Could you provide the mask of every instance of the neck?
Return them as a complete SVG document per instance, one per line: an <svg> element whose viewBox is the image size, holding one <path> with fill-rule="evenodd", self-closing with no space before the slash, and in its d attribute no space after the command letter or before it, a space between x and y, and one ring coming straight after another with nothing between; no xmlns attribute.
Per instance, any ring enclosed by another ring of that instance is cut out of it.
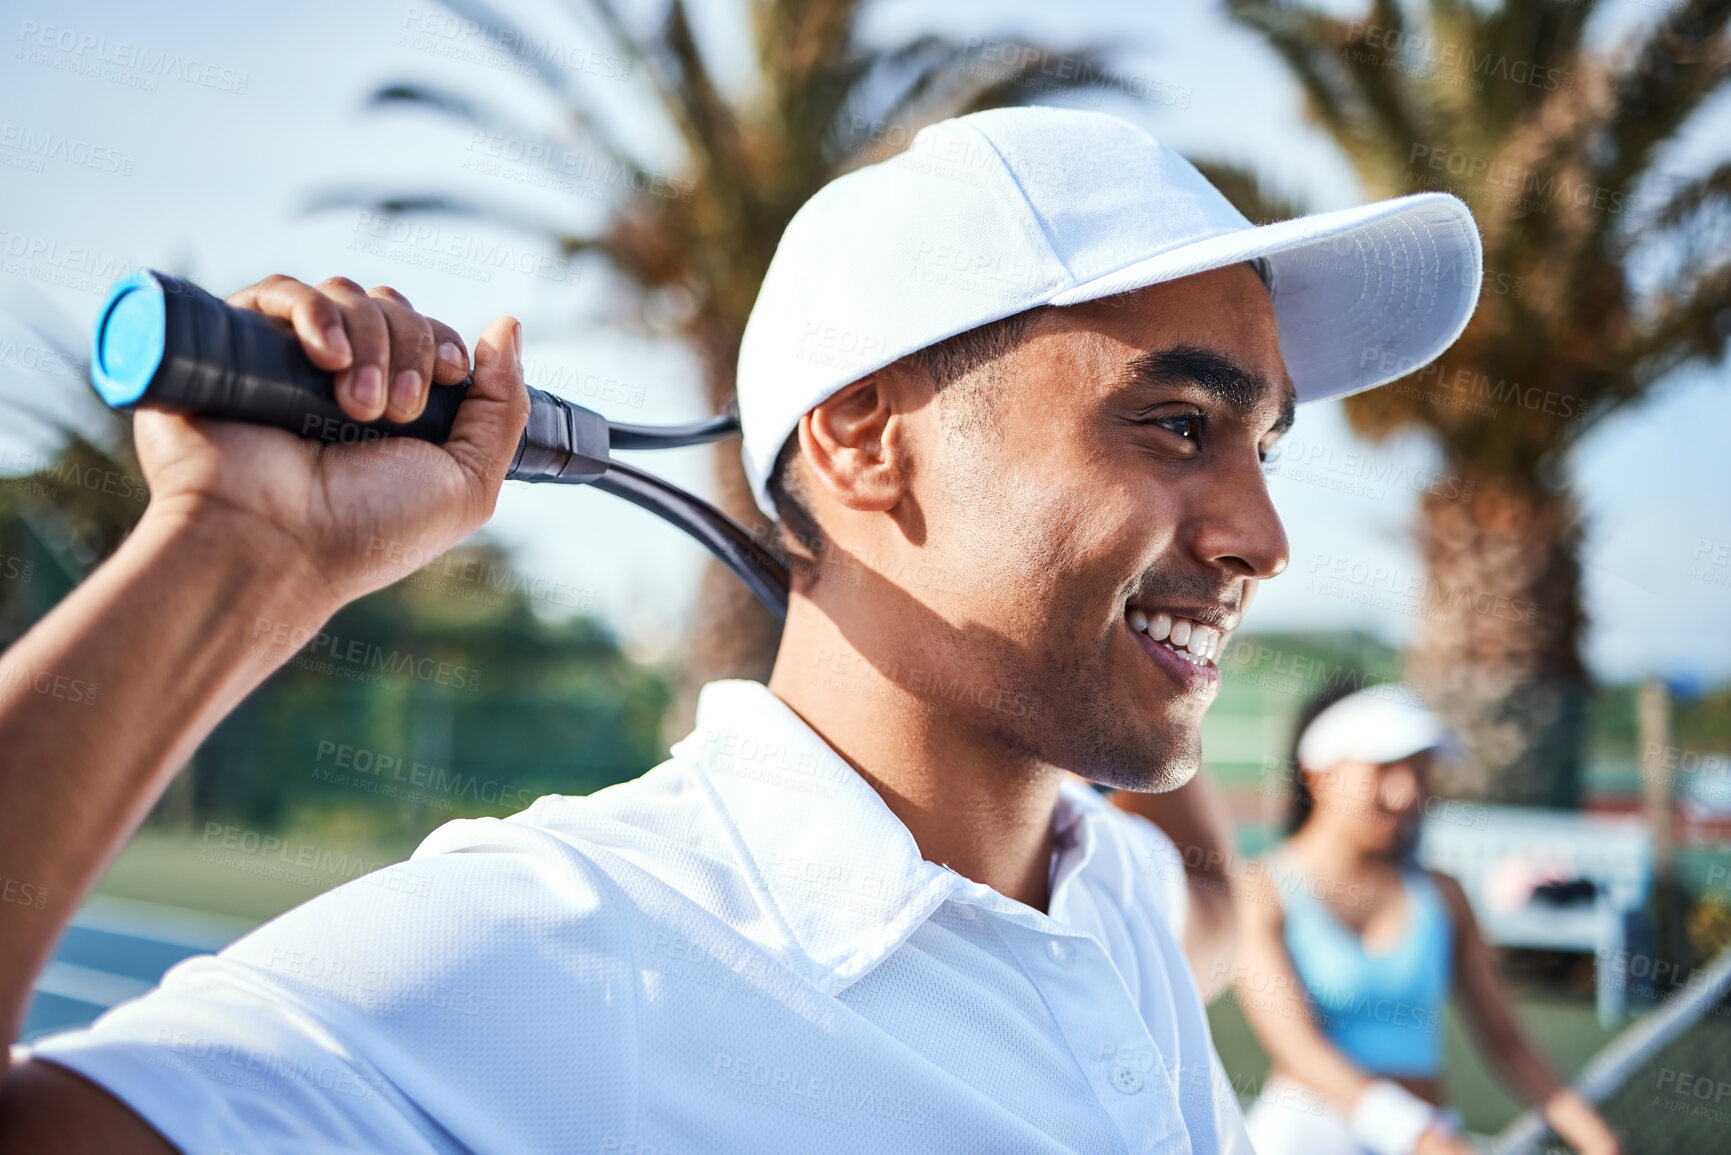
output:
<svg viewBox="0 0 1731 1155"><path fill-rule="evenodd" d="M1049 903L1049 868L1053 849L1052 818L1064 772L1056 767L1030 763L993 735L988 709L945 698L929 684L932 663L916 651L897 655L874 650L869 658L853 645L829 615L797 594L790 606L769 688L795 711L873 787L914 838L923 856L1042 912Z"/></svg>
<svg viewBox="0 0 1731 1155"><path fill-rule="evenodd" d="M1368 850L1353 840L1351 830L1330 829L1330 824L1312 818L1288 839L1310 871L1332 877L1348 877L1386 860L1388 856Z"/></svg>

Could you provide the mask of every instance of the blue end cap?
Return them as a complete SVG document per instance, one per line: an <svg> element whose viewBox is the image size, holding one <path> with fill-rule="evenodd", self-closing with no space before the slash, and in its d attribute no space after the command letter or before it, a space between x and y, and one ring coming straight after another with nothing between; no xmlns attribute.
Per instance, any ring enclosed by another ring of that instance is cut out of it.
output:
<svg viewBox="0 0 1731 1155"><path fill-rule="evenodd" d="M91 361L92 382L105 402L112 407L124 407L138 402L154 377L164 356L166 317L162 286L149 270L142 270L116 282L103 306L96 328Z"/></svg>

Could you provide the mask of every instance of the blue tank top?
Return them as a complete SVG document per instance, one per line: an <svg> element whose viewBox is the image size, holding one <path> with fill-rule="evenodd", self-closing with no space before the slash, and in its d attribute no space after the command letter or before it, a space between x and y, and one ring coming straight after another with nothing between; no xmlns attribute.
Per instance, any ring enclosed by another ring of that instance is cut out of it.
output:
<svg viewBox="0 0 1731 1155"><path fill-rule="evenodd" d="M1310 996L1315 1023L1329 1041L1366 1072L1377 1076L1435 1077L1442 1066L1444 1012L1450 991L1452 972L1452 919L1429 874L1414 868L1402 868L1408 915L1402 937L1384 953L1367 954L1360 936L1337 919L1324 900L1314 896L1309 878L1290 854L1280 854L1270 861L1284 913L1284 941L1288 952Z"/></svg>

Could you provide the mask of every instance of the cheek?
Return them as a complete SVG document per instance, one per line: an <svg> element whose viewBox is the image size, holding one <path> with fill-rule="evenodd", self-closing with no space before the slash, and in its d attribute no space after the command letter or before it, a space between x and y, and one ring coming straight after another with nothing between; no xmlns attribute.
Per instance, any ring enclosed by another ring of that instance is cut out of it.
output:
<svg viewBox="0 0 1731 1155"><path fill-rule="evenodd" d="M1142 534L1131 495L1103 487L1077 488L1074 473L1039 455L1016 462L968 451L970 447L953 446L935 490L925 549L955 576L958 616L991 621L998 632L1016 635L1044 651L1086 644L1085 639L1103 631L1113 603L1141 569Z"/></svg>
<svg viewBox="0 0 1731 1155"><path fill-rule="evenodd" d="M1075 500L1058 501L1040 511L1041 521L1033 525L1021 553L1021 582L1025 597L1039 605L1046 620L1057 628L1061 623L1067 634L1078 642L1115 624L1118 605L1138 569L1132 541L1121 526L1114 524L1107 512Z"/></svg>
<svg viewBox="0 0 1731 1155"><path fill-rule="evenodd" d="M948 488L943 528L935 526L928 546L970 569L980 583L971 593L988 598L999 592L1007 598L1047 600L1064 589L1088 551L1086 526L1090 519L1084 506L1063 490L1011 472L986 478L958 477Z"/></svg>
<svg viewBox="0 0 1731 1155"><path fill-rule="evenodd" d="M1352 804L1365 804L1374 798L1376 784L1374 780L1356 769L1344 766L1334 771L1316 775L1311 782L1312 793L1317 799L1345 807Z"/></svg>
<svg viewBox="0 0 1731 1155"><path fill-rule="evenodd" d="M1417 784L1409 777L1387 780L1380 783L1380 800L1385 807L1392 810L1403 810L1413 804L1418 795Z"/></svg>

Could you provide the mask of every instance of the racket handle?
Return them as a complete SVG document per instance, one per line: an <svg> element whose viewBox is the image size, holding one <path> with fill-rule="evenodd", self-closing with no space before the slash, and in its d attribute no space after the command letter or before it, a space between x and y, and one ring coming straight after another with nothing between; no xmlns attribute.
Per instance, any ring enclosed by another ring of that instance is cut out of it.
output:
<svg viewBox="0 0 1731 1155"><path fill-rule="evenodd" d="M448 438L471 381L431 387L424 412L412 421L355 421L343 412L335 399L335 375L311 363L294 334L262 313L229 305L190 282L153 270L142 270L115 283L100 313L92 347L91 379L103 401L115 409L154 408L275 427L308 439L345 444L397 435L441 444ZM599 477L608 468L608 427L601 415L530 387L531 411L508 476L516 479L582 483Z"/></svg>

